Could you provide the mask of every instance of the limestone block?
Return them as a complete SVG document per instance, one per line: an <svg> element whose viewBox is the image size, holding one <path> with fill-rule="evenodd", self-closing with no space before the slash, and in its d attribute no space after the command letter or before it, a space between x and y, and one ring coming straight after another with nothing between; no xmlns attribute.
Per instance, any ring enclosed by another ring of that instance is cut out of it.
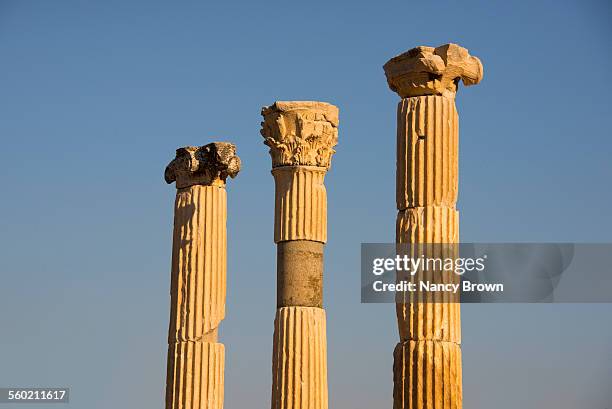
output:
<svg viewBox="0 0 612 409"><path fill-rule="evenodd" d="M171 316L169 334L169 342L198 340L217 327L225 315L226 279L226 189L221 186L210 186L195 185L178 190L176 195L171 284Z"/></svg>
<svg viewBox="0 0 612 409"><path fill-rule="evenodd" d="M425 95L446 95L454 98L460 80L467 86L479 83L483 76L483 68L479 59L469 54L467 49L451 43L436 48L424 46L420 46L412 49L391 59L384 65L384 69L390 89L397 93L403 98Z"/></svg>
<svg viewBox="0 0 612 409"><path fill-rule="evenodd" d="M222 409L224 401L224 346L219 343L183 341L169 344L168 353L168 366L166 396L166 409Z"/></svg>
<svg viewBox="0 0 612 409"><path fill-rule="evenodd" d="M396 307L399 333L401 341L412 340L442 340L460 343L461 339L459 294L443 293L434 295L429 294L425 302L414 302L410 293L398 293ZM396 242L413 244L422 243L435 243L450 244L458 242L458 212L453 208L448 207L429 206L408 209L398 212L397 223ZM451 271L426 271L417 273L413 278L416 282L421 281L448 283L456 283L460 282L460 277ZM441 252L441 254L424 254L428 257L444 259L448 257L455 258L458 250L456 246L431 246L429 251Z"/></svg>
<svg viewBox="0 0 612 409"><path fill-rule="evenodd" d="M264 143L269 146L272 159L273 167L302 165L322 167L326 169L330 167L331 157L335 152L333 148L337 143L338 137L338 108L330 104L316 101L279 101L261 110L264 120L261 124L262 128L260 132L264 138Z"/></svg>
<svg viewBox="0 0 612 409"><path fill-rule="evenodd" d="M461 351L458 345L452 342L430 341L408 341L403 343L398 343L394 351L394 409L460 409L462 405L462 386Z"/></svg>
<svg viewBox="0 0 612 409"><path fill-rule="evenodd" d="M323 300L323 258L324 244L319 242L302 240L288 241L278 243L277 250L277 307L298 306L317 307L322 308Z"/></svg>
<svg viewBox="0 0 612 409"><path fill-rule="evenodd" d="M289 240L310 240L325 243L327 239L327 204L326 189L324 185L325 168L308 166L285 166L276 168L272 171L275 181L275 216L274 239L276 243Z"/></svg>
<svg viewBox="0 0 612 409"><path fill-rule="evenodd" d="M438 206L423 207L411 208L398 212L396 226L396 242L401 243L455 243L459 241L459 218L458 211L450 207Z"/></svg>
<svg viewBox="0 0 612 409"><path fill-rule="evenodd" d="M325 310L314 307L284 307L277 310L274 327L272 409L328 409L327 379L326 336L326 327Z"/></svg>
<svg viewBox="0 0 612 409"><path fill-rule="evenodd" d="M396 303L396 309L400 339L401 342L410 341L422 341L426 340L437 341L445 341L452 342L457 344L461 344L461 331L460 304L457 298L453 300L443 299L438 302L416 302ZM447 294L443 298L451 298Z"/></svg>
<svg viewBox="0 0 612 409"><path fill-rule="evenodd" d="M457 200L458 182L458 118L454 99L431 95L402 99L398 105L397 116L397 166L396 197L398 210L414 207L427 206L454 206Z"/></svg>

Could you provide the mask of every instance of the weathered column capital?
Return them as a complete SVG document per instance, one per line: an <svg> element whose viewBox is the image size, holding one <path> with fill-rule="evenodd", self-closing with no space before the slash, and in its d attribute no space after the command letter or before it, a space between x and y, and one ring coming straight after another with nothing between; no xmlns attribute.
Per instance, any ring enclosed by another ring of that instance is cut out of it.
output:
<svg viewBox="0 0 612 409"><path fill-rule="evenodd" d="M459 81L463 81L464 85L469 86L479 83L483 76L483 66L478 58L470 55L467 49L452 43L436 47L421 46L416 47L389 60L384 66L385 73L389 87L403 98L427 95L442 95L453 98L457 90Z"/></svg>
<svg viewBox="0 0 612 409"><path fill-rule="evenodd" d="M168 184L176 181L176 188L178 189L196 185L224 185L227 177L234 178L240 170L241 163L239 158L236 154L236 148L234 144L225 142L214 142L199 147L189 146L180 148L176 150L176 156L165 169L165 179Z"/></svg>
<svg viewBox="0 0 612 409"><path fill-rule="evenodd" d="M264 118L260 132L264 139L264 143L270 147L270 153L273 167L303 165L329 168L331 163L331 157L335 151L333 147L337 144L338 136L338 107L327 103L314 101L277 101L271 106L262 108L261 114Z"/></svg>

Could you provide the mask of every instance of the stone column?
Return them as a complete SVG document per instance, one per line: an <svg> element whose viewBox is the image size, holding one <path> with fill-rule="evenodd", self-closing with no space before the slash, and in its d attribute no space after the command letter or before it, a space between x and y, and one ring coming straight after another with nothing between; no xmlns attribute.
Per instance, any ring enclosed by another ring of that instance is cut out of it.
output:
<svg viewBox="0 0 612 409"><path fill-rule="evenodd" d="M224 399L224 345L217 342L218 326L225 316L226 276L226 199L225 182L227 177L235 177L241 168L234 144L216 142L199 147L185 147L176 150L176 157L165 169L165 179L167 183L176 182L177 191L174 212L174 224L171 281L171 310L169 330L166 393L166 409L222 409Z"/></svg>
<svg viewBox="0 0 612 409"><path fill-rule="evenodd" d="M417 47L389 60L384 67L389 87L401 97L397 112L397 182L396 199L398 212L396 231L396 243L459 243L458 214L456 207L458 184L458 118L454 100L460 79L466 86L478 83L482 79L483 69L479 59L469 55L467 50L455 44L449 44L438 47ZM462 405L460 306L457 300L442 298L432 302L412 302L401 298L396 305L400 340L394 351L394 409L460 409Z"/></svg>
<svg viewBox="0 0 612 409"><path fill-rule="evenodd" d="M338 109L328 103L295 101L291 102L277 102L261 111L264 118L261 131L272 158L272 171L275 181L275 216L274 239L277 244L277 309L274 326L273 347L273 379L271 403L271 409L328 409L326 339L326 320L323 305L323 251L327 236L326 195L324 177L330 165L333 148L337 143Z"/></svg>

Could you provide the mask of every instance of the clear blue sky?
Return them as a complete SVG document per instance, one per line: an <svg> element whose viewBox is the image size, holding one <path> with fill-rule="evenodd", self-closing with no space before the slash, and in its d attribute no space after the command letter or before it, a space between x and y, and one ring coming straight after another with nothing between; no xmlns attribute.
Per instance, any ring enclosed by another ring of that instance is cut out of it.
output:
<svg viewBox="0 0 612 409"><path fill-rule="evenodd" d="M162 174L176 147L225 140L236 142L244 167L238 178L229 182L229 284L227 317L220 330L227 349L226 408L267 407L270 398L272 325L275 306L275 247L273 243L273 184L268 153L259 134L260 107L276 100L311 99L331 102L340 107L340 140L327 181L329 198L329 240L326 250L325 300L328 316L330 407L344 409L391 407L392 350L398 339L393 306L359 304L359 243L394 241L395 110L398 97L387 88L382 66L389 58L416 45L462 44L483 61L486 76L480 85L461 89L457 99L461 118L460 199L462 241L612 241L611 137L612 6L606 1L394 1L214 2L0 0L0 162L3 187L0 203L0 386L71 386L73 408L163 407L172 217L174 187L165 185ZM463 308L464 395L466 408L599 408L612 401L611 305L470 305Z"/></svg>

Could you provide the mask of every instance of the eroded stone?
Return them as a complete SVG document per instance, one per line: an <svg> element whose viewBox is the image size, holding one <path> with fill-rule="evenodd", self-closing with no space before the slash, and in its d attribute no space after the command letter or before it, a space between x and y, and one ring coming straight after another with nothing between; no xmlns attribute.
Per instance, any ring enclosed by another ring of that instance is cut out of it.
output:
<svg viewBox="0 0 612 409"><path fill-rule="evenodd" d="M198 184L203 185L217 185L224 184L228 176L234 178L240 170L241 163L239 158L236 154L236 149L235 145L225 142L214 142L200 147L191 146L183 147L176 150L176 156L165 169L165 179L168 184L176 182L176 188L182 188Z"/></svg>
<svg viewBox="0 0 612 409"><path fill-rule="evenodd" d="M396 242L409 244L430 243L454 244L459 242L459 220L456 204L458 189L458 119L454 100L459 81L466 86L476 84L483 78L483 68L479 59L470 55L466 49L455 44L449 44L439 47L416 47L388 61L384 67L389 87L403 99L399 102L397 120L397 205ZM442 295L426 302L413 302L408 298L396 297L396 309L400 339L394 354L394 409L462 409L460 305L456 297ZM421 272L419 278L445 285L459 282L458 278L453 272ZM456 251L456 246L449 246L449 251Z"/></svg>
<svg viewBox="0 0 612 409"><path fill-rule="evenodd" d="M329 167L337 140L338 110L334 105L313 101L295 101L290 102L278 102L262 109L263 120L261 132L266 145L270 147L275 188L275 229L274 238L277 245L277 303L278 307L275 322L273 364L272 409L328 409L327 386L325 311L321 308L323 300L323 249L327 236L327 203L324 176Z"/></svg>
<svg viewBox="0 0 612 409"><path fill-rule="evenodd" d="M337 144L338 132L338 108L328 103L313 101L278 101L270 106L262 108L262 115L265 119L261 124L262 128L260 132L264 138L264 143L269 146L272 159L273 167L299 165L305 165L329 168L334 151L333 147Z"/></svg>
<svg viewBox="0 0 612 409"><path fill-rule="evenodd" d="M294 306L322 307L323 301L323 256L324 244L319 242L303 240L279 242L277 246L277 307Z"/></svg>
<svg viewBox="0 0 612 409"><path fill-rule="evenodd" d="M217 142L203 146L179 148L175 159L166 167L165 178L168 183L175 181L177 189L174 211L174 226L171 277L171 309L168 340L168 352L166 390L166 409L222 409L224 398L224 346L217 342L218 327L225 316L227 240L226 235L226 198L225 181L227 177L235 177L241 167L234 144Z"/></svg>
<svg viewBox="0 0 612 409"><path fill-rule="evenodd" d="M383 66L389 87L403 98L426 95L442 95L453 98L457 90L460 79L467 86L479 83L483 76L483 68L479 59L469 54L467 49L452 43L436 47L420 46L409 50L391 59Z"/></svg>

